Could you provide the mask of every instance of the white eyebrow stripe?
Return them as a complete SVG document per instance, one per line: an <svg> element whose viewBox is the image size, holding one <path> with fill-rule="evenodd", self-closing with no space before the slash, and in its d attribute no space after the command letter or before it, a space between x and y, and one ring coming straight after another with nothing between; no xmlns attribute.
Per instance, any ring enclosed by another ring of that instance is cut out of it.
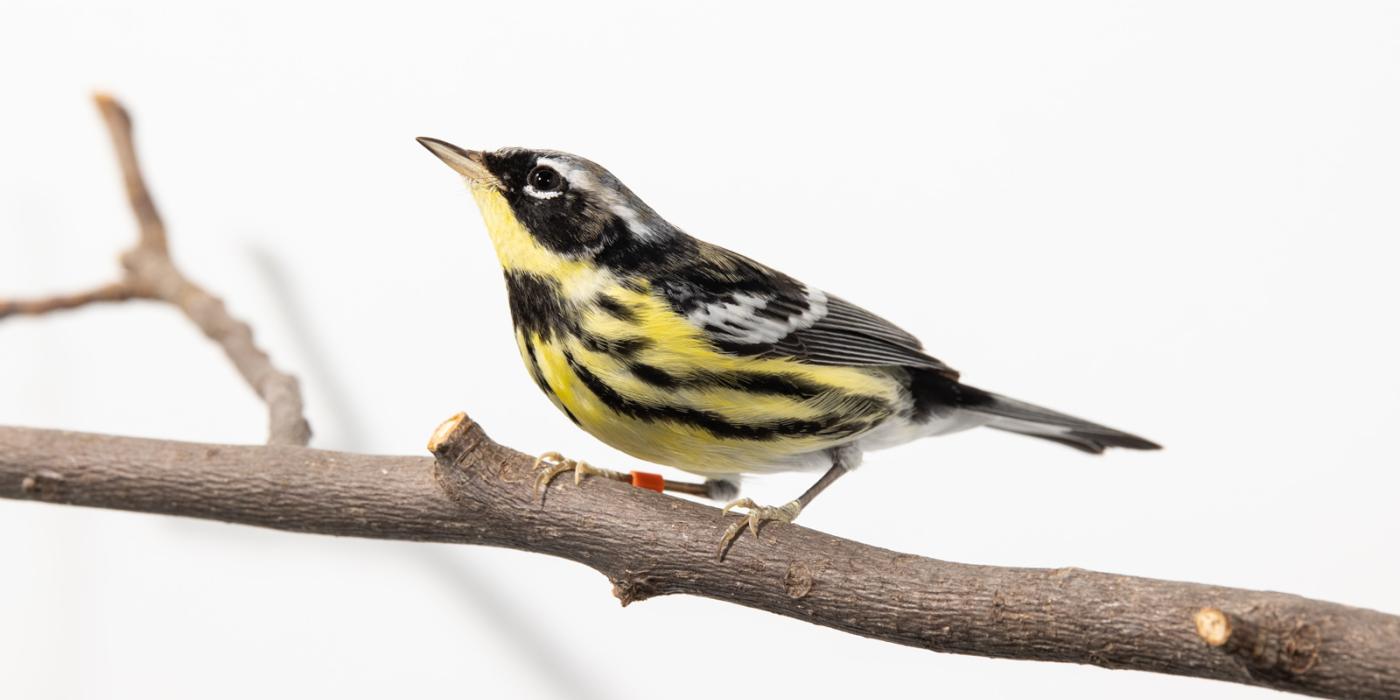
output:
<svg viewBox="0 0 1400 700"><path fill-rule="evenodd" d="M566 162L550 158L538 158L536 162L536 167L542 166L551 168L568 182L571 188L582 189L591 192L591 182L586 184L581 180L585 179L592 180L591 176L585 171L574 167ZM538 199L551 199L562 194L562 191L544 192L537 190L527 183L523 190L528 194Z"/></svg>
<svg viewBox="0 0 1400 700"><path fill-rule="evenodd" d="M560 174L569 184L571 188L581 190L592 195L612 213L624 222L632 233L640 238L652 238L657 234L630 205L614 190L600 184L592 172L560 159L549 157L541 157L536 160L536 165L550 167Z"/></svg>
<svg viewBox="0 0 1400 700"><path fill-rule="evenodd" d="M649 238L655 236L655 231L643 221L636 211L622 203L614 203L609 210L624 221L633 234L641 238Z"/></svg>
<svg viewBox="0 0 1400 700"><path fill-rule="evenodd" d="M552 168L569 183L571 187L592 191L596 183L588 172L564 161L546 157L536 159L536 166L543 166Z"/></svg>

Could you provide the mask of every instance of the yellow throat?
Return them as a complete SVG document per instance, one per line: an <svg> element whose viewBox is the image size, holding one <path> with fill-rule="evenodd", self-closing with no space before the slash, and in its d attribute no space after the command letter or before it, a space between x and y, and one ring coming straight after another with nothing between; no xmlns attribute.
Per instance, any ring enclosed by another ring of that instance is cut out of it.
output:
<svg viewBox="0 0 1400 700"><path fill-rule="evenodd" d="M479 207L500 263L507 270L532 273L555 277L565 281L587 273L589 267L583 263L565 258L543 247L529 232L513 213L509 204L499 191L490 186L472 185L471 191Z"/></svg>

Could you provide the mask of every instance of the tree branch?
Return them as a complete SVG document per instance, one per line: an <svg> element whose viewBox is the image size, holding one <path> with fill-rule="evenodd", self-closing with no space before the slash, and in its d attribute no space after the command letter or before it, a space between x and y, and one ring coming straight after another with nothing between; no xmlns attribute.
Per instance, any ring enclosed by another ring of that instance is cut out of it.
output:
<svg viewBox="0 0 1400 700"><path fill-rule="evenodd" d="M167 302L182 311L207 337L219 344L245 380L269 407L269 445L307 445L312 432L304 416L303 399L296 378L275 368L267 354L255 344L251 327L230 315L224 303L185 277L170 257L165 227L143 178L132 135L132 121L126 109L111 96L100 93L93 97L111 137L127 194L138 225L138 242L120 258L125 271L122 279L85 293L19 301L0 300L0 319L12 314L38 315L57 310L73 309L98 301L121 301L140 298Z"/></svg>
<svg viewBox="0 0 1400 700"><path fill-rule="evenodd" d="M124 301L139 297L138 293L124 281L107 284L84 292L58 295L32 300L0 300L0 319L13 315L42 315L54 311L78 308L92 303Z"/></svg>
<svg viewBox="0 0 1400 700"><path fill-rule="evenodd" d="M1400 617L1287 595L1066 569L1022 569L958 564L892 552L784 523L769 523L758 542L744 538L717 564L712 549L726 523L717 509L600 479L552 487L544 504L533 499L534 459L495 443L462 413L442 425L429 443L436 459L348 454L303 448L309 436L296 379L277 370L253 342L250 328L230 316L222 303L183 276L169 257L165 231L136 164L127 112L108 96L97 99L114 141L140 232L138 244L123 256L124 279L88 293L0 305L0 313L43 313L99 301L146 298L173 303L223 349L270 408L269 446L212 445L0 426L0 497L212 519L298 532L498 546L548 554L587 564L607 576L623 605L657 595L684 593L728 601L868 637L942 652L1075 663L1216 679L1328 697L1400 698Z"/></svg>
<svg viewBox="0 0 1400 700"><path fill-rule="evenodd" d="M533 499L533 458L492 442L478 426L461 415L444 424L432 444L438 459L359 455L296 447L207 445L32 429L0 428L0 497L197 517L299 532L499 546L559 556L591 566L608 577L623 604L662 594L686 593L727 601L885 641L944 652L1074 663L1211 678L1322 696L1369 698L1400 698L1400 617L1282 594L1131 577L1071 569L1021 569L955 564L881 549L780 522L766 526L758 543L747 538L735 546L723 565L713 562L713 546L725 522L717 509L600 479L586 479L580 488L564 481L550 489L544 505Z"/></svg>
<svg viewBox="0 0 1400 700"><path fill-rule="evenodd" d="M128 111L113 97L104 93L96 93L93 99L108 129L122 174L129 202L138 224L138 241L137 248L148 249L156 254L168 256L167 236L163 221L146 186L134 145L132 122Z"/></svg>

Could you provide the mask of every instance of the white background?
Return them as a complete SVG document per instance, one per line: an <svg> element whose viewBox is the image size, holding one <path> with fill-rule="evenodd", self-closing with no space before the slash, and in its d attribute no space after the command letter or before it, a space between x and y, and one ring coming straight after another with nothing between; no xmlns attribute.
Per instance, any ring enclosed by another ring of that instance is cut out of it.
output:
<svg viewBox="0 0 1400 700"><path fill-rule="evenodd" d="M538 393L518 363L498 268L472 201L455 177L412 140L421 133L472 147L526 145L566 149L601 161L676 224L872 308L910 329L972 383L1141 433L1168 449L1093 458L1053 445L983 430L877 453L804 515L805 524L881 546L958 561L1021 566L1070 566L1290 592L1400 613L1395 425L1400 419L1395 238L1400 220L1400 7L1392 3L966 3L902 9L871 2L789 8L731 5L591 7L579 2L380 3L381 12L269 2L8 2L0 13L0 296L76 290L108 279L134 231L89 90L110 89L134 109L141 151L182 266L254 324L279 364L302 376L319 447L419 454L429 431L449 413L466 408L500 441L530 452L554 449L620 469L641 466L579 432ZM663 598L620 610L604 578L579 565L511 551L332 539L149 516L0 501L0 674L5 698L360 697L1026 697L1054 690L1085 697L1265 697L1268 692L1211 682L1079 667L928 654L698 598ZM261 441L266 414L218 351L170 308L135 304L0 323L0 423L222 442ZM811 478L778 476L745 484L759 500L786 501Z"/></svg>

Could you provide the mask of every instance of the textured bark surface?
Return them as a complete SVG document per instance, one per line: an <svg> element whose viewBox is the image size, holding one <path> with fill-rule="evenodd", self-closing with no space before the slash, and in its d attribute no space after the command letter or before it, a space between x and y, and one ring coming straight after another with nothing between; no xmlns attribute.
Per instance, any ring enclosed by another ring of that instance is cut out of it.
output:
<svg viewBox="0 0 1400 700"><path fill-rule="evenodd" d="M476 424L462 416L434 437L437 458L356 455L289 446L229 446L171 442L34 429L0 428L0 497L179 515L323 534L490 545L551 554L586 564L607 576L623 604L665 594L693 594L744 605L881 640L943 652L1076 663L1211 678L1322 696L1400 699L1400 617L1283 594L1123 576L1073 569L1021 569L958 564L889 551L787 524L769 523L758 542L747 536L737 542L723 563L714 562L714 546L724 527L718 509L601 479L557 480L542 504L533 497L533 458L492 442Z"/></svg>

